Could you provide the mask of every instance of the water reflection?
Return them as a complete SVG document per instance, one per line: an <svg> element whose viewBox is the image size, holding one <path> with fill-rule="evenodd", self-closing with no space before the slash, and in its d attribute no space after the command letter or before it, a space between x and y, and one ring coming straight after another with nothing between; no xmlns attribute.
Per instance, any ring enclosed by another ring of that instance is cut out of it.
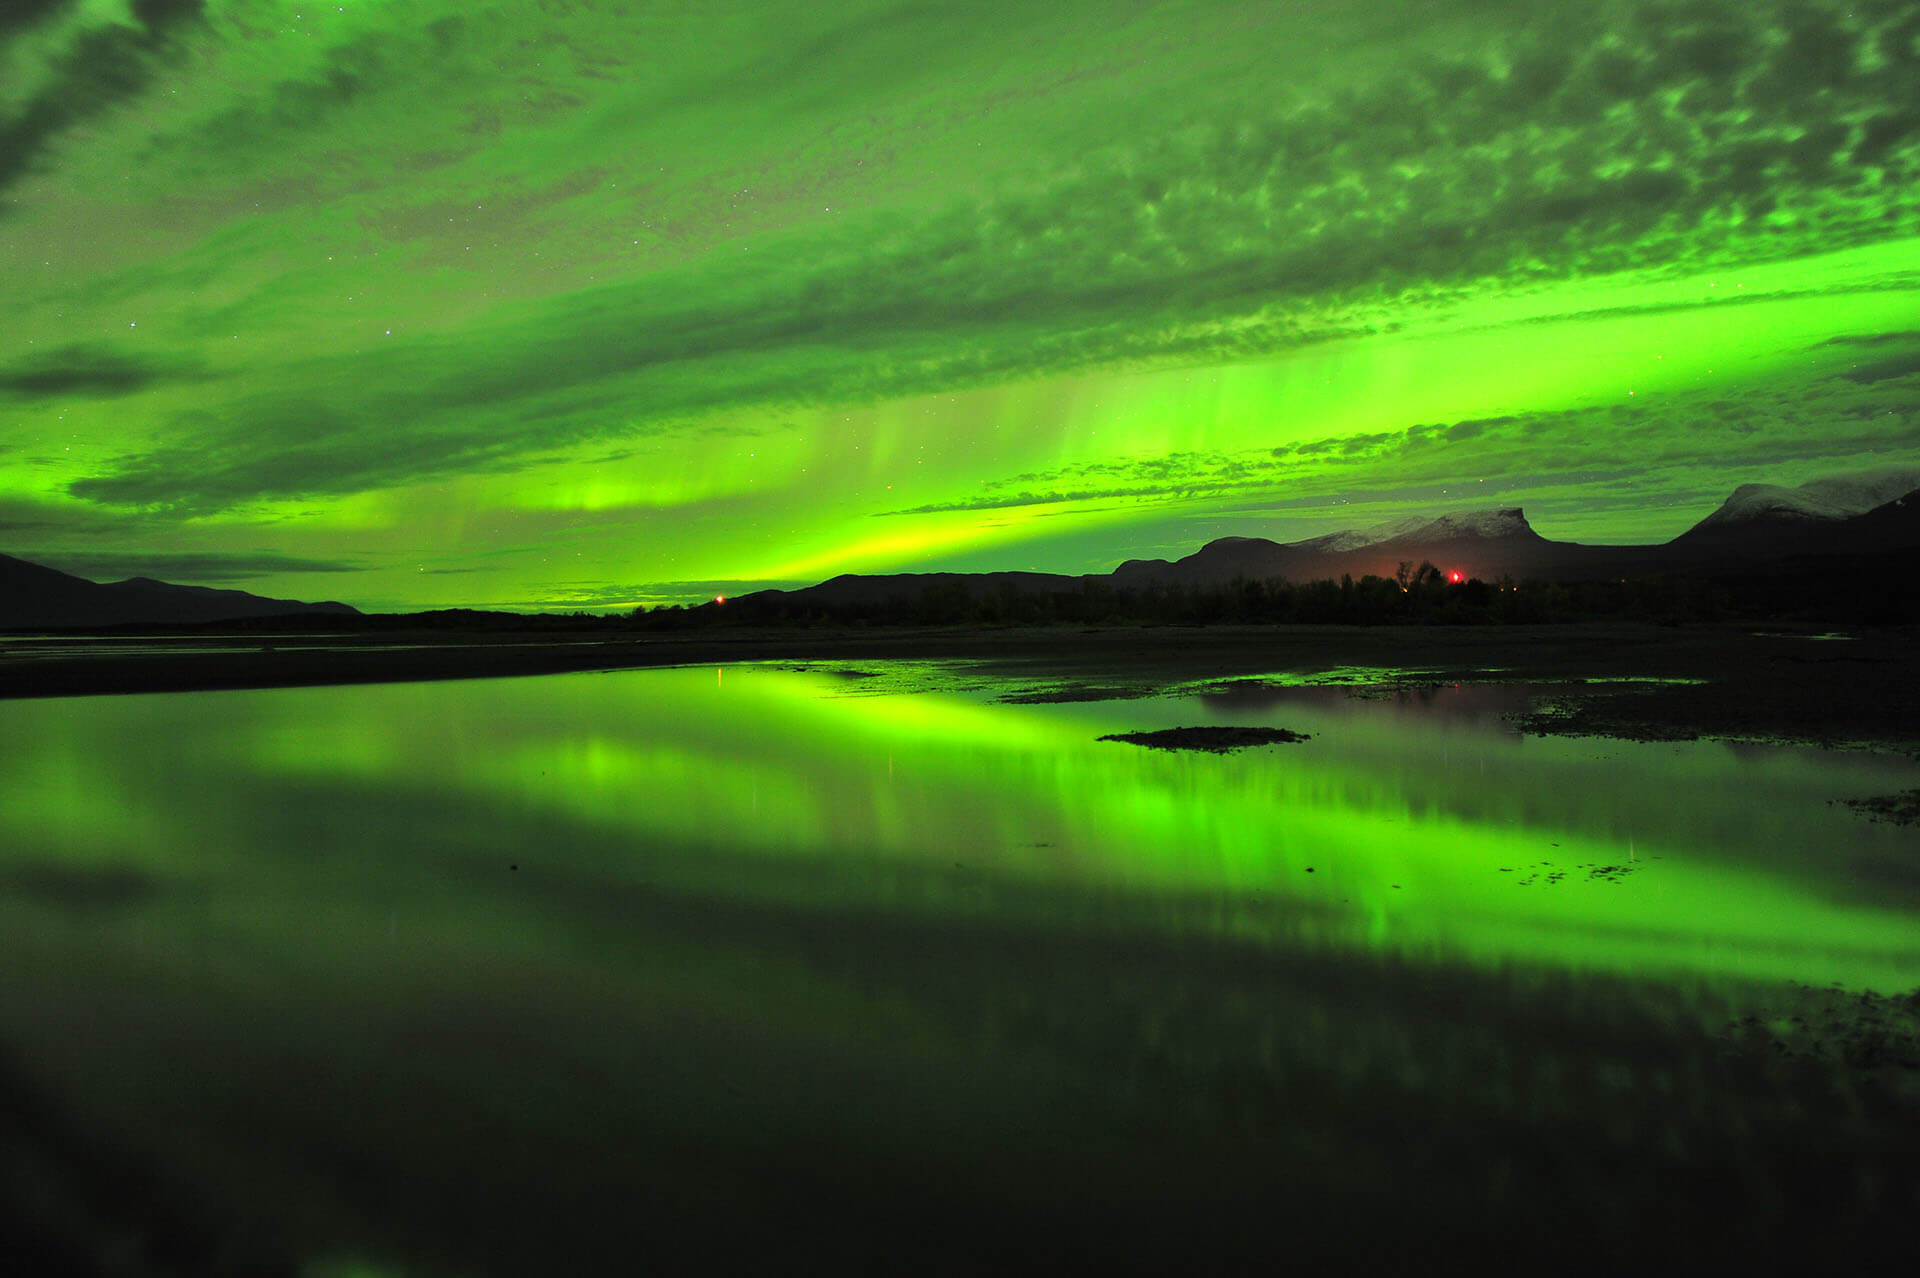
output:
<svg viewBox="0 0 1920 1278"><path fill-rule="evenodd" d="M440 866L488 874L505 865L758 893L755 866L770 859L811 871L850 901L949 896L954 865L996 884L1262 901L1265 913L1235 926L1289 933L1307 915L1326 940L1462 953L1493 961L1545 958L1629 970L1663 966L1887 986L1919 978L1909 832L1862 821L1828 801L1905 787L1909 769L1895 760L1768 747L1525 739L1504 718L1525 708L1530 689L1508 686L1422 688L1372 700L1337 689L1231 684L1188 697L1020 706L994 704L989 693L837 696L857 684L846 675L746 666L476 682L11 704L0 834L35 863L166 877L264 873L266 863L332 867L342 890ZM1311 741L1223 755L1156 753L1097 737L1199 722L1281 726L1312 733Z"/></svg>
<svg viewBox="0 0 1920 1278"><path fill-rule="evenodd" d="M1704 983L1770 977L1905 990L1920 980L1911 830L1863 821L1828 800L1911 788L1911 765L1861 754L1521 738L1501 716L1524 707L1525 689L1437 687L1386 700L1247 684L1184 697L1006 706L989 686L965 693L892 692L842 673L745 666L470 682L18 702L0 708L0 922L10 942L0 1013L23 1073L63 1096L92 1141L109 1132L303 1258L393 1254L456 1270L621 1269L610 1241L641 1203L653 1228L697 1229L724 1253L746 1202L807 1254L873 1257L837 1225L852 1198L903 1212L905 1238L946 1198L1035 1213L1067 1194L1084 1214L1166 1211L1170 1184L1194 1186L1187 1224L1216 1238L1370 1184L1407 1130L1457 1157L1432 1212L1490 1200L1538 1169L1569 1202L1618 1203L1620 1160L1578 1140L1714 1162L1770 1140L1681 1025ZM1195 723L1286 726L1312 739L1226 755L1167 754L1097 737ZM1489 1121L1555 1133L1479 1163ZM1661 1097L1658 1112L1622 1108L1598 1137L1573 1128L1628 1094ZM1649 973L1696 991L1669 1007L1619 983ZM953 1253L990 1264L992 1244L974 1240Z"/></svg>

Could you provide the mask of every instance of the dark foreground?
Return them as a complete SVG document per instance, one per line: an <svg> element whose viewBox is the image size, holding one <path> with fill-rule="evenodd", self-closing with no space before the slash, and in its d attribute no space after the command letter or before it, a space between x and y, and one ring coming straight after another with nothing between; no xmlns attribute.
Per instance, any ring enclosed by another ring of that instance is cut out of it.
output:
<svg viewBox="0 0 1920 1278"><path fill-rule="evenodd" d="M645 890L607 893L580 939L604 947L643 933L654 954L688 959L663 1026L658 1006L615 1013L607 1031L659 1034L650 1054L609 1054L606 1039L555 1038L580 992L529 985L493 997L484 1020L463 1006L310 1006L347 1033L466 1055L483 1076L368 1076L337 1045L263 1034L236 1044L245 1082L209 1097L190 1079L174 1085L240 1123L255 1113L281 1178L250 1180L214 1152L149 1145L152 1114L120 1126L65 1112L30 1071L3 1060L4 1224L18 1273L67 1274L818 1272L1241 1272L1278 1269L1399 1272L1456 1257L1506 1270L1608 1266L1846 1272L1906 1245L1920 1201L1920 1010L1915 1001L1811 990L1779 992L1759 1011L1722 991L1541 972L1479 973L1441 965L1254 950L1200 935L1155 941L1023 921L958 923L819 909L742 909ZM778 951L871 1000L855 1022L798 1026L773 1003L739 1018L721 974L698 966L718 943L743 955ZM93 1010L143 1037L193 1033L132 994ZM845 1048L852 1033L892 1035L892 1067ZM338 1124L285 1124L290 1092Z"/></svg>
<svg viewBox="0 0 1920 1278"><path fill-rule="evenodd" d="M1330 949L1313 938L1248 940L1259 897L1140 895L981 879L968 865L916 865L849 887L830 865L728 862L725 847L626 851L599 877L537 852L605 837L560 820L469 832L424 809L418 827L382 829L342 806L339 825L290 848L263 812L258 852L313 909L290 925L349 954L356 985L290 962L207 901L172 898L138 875L50 855L0 881L10 944L0 1003L0 1245L21 1272L52 1274L273 1274L986 1271L1238 1272L1297 1268L1397 1272L1456 1258L1496 1268L1851 1268L1910 1246L1920 1188L1920 993L1633 977ZM1131 696L1181 681L1297 671L1371 690L1480 679L1559 685L1537 710L1536 730L1666 739L1700 733L1920 749L1914 634L1883 630L1844 640L1706 629L1571 628L1013 631L758 635L600 643L133 654L21 659L0 668L0 686L13 696L481 676L749 660L828 660L871 671L892 658L947 658L1019 684L1027 701ZM423 902L413 933L321 908L370 882ZM140 919L181 910L206 952L150 950ZM529 850L508 872L481 881L460 845L489 837ZM459 892L500 906L497 955L475 946ZM232 1063L213 1078L171 1065L212 1051ZM89 997L51 1006L36 991L72 982ZM215 1122L249 1143L201 1144L193 1135Z"/></svg>

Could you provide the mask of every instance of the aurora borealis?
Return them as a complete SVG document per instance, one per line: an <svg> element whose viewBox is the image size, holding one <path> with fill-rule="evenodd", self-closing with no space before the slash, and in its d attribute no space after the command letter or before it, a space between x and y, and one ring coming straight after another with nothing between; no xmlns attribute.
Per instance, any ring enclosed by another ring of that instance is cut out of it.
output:
<svg viewBox="0 0 1920 1278"><path fill-rule="evenodd" d="M1010 567L1076 572L1187 550L1224 532L1295 538L1428 510L1519 503L1545 536L1584 541L1664 540L1693 524L1735 485L1920 461L1920 3L1880 0L1376 3L746 4L243 0L15 0L0 24L0 549L103 580L135 573L369 606L625 607L861 571Z"/></svg>

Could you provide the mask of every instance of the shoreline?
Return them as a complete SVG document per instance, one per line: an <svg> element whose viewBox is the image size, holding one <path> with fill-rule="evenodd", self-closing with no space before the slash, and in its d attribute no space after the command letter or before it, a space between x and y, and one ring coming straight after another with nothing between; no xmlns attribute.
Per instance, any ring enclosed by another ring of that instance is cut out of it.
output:
<svg viewBox="0 0 1920 1278"><path fill-rule="evenodd" d="M1715 737L1894 750L1920 755L1920 632L1910 628L1860 629L1836 640L1817 630L1607 623L1524 627L1398 627L1302 626L935 628L920 630L748 630L585 638L542 633L393 632L363 636L166 635L20 639L0 646L0 700L491 678L781 660L846 662L953 661L975 664L985 675L1046 680L1095 692L1119 679L1143 688L1210 678L1372 670L1375 686L1524 682L1561 686L1553 705L1521 723L1528 733L1667 740Z"/></svg>

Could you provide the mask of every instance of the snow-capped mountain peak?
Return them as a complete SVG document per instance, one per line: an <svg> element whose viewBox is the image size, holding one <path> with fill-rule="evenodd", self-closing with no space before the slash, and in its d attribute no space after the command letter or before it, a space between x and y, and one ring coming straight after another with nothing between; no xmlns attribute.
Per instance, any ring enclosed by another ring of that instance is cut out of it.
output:
<svg viewBox="0 0 1920 1278"><path fill-rule="evenodd" d="M1719 508L1699 523L1696 528L1724 527L1762 520L1825 522L1858 516L1920 487L1920 469L1901 468L1821 478L1795 487L1758 483L1740 485Z"/></svg>
<svg viewBox="0 0 1920 1278"><path fill-rule="evenodd" d="M1513 507L1443 515L1402 535L1420 541L1439 541L1466 538L1484 538L1488 539L1534 534L1521 508Z"/></svg>
<svg viewBox="0 0 1920 1278"><path fill-rule="evenodd" d="M1347 529L1294 543L1303 548L1327 552L1337 552L1358 549L1392 540L1431 522L1427 516L1413 516L1361 529Z"/></svg>
<svg viewBox="0 0 1920 1278"><path fill-rule="evenodd" d="M1351 551L1398 540L1446 541L1468 538L1497 538L1518 535L1534 535L1522 511L1518 507L1461 512L1440 516L1413 516L1363 529L1347 530L1324 535L1294 544L1303 548L1325 552Z"/></svg>

